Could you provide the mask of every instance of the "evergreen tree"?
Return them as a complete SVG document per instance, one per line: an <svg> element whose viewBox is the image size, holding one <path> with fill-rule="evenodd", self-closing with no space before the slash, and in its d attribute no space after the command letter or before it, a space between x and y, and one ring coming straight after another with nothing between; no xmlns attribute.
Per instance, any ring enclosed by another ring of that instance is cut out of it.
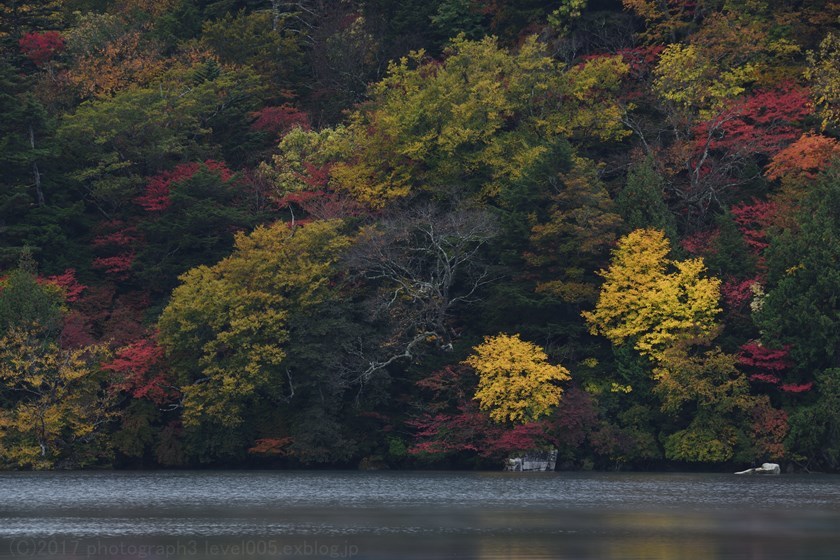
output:
<svg viewBox="0 0 840 560"><path fill-rule="evenodd" d="M61 326L63 295L57 286L39 284L36 277L37 267L27 247L22 253L18 267L0 282L0 332L4 332L16 327L23 327L51 337L56 336Z"/></svg>
<svg viewBox="0 0 840 560"><path fill-rule="evenodd" d="M715 218L718 229L718 234L713 243L713 250L706 259L707 265L711 272L720 277L750 278L755 272L756 258L750 251L730 212L726 211Z"/></svg>
<svg viewBox="0 0 840 560"><path fill-rule="evenodd" d="M837 219L840 214L840 166L836 165L823 173L811 186L798 218L799 230L788 229L773 239L767 252L768 284L767 294L756 317L756 322L762 331L765 342L779 346L792 344L791 355L796 369L809 377L813 372L840 366L840 301L837 296L840 290L840 223Z"/></svg>
<svg viewBox="0 0 840 560"><path fill-rule="evenodd" d="M0 176L0 269L14 265L23 247L28 246L39 256L47 272L58 272L79 254L75 241L68 238L82 232L81 205L73 201L73 194L60 186L60 174L55 157L54 143L51 139L52 124L43 107L28 90L32 86L15 68L4 62L0 62L0 168L3 172Z"/></svg>
<svg viewBox="0 0 840 560"><path fill-rule="evenodd" d="M678 239L674 217L663 200L665 183L663 178L656 170L653 158L648 156L632 165L628 173L626 185L619 194L616 200L616 205L629 230L652 228L664 231L668 239L673 243Z"/></svg>
<svg viewBox="0 0 840 560"><path fill-rule="evenodd" d="M164 173L150 180L145 196L137 199L149 208L148 217L141 221L138 229L144 239L134 266L145 286L160 294L167 294L176 286L179 275L196 266L214 264L228 254L233 246L234 234L238 231L252 229L260 217L250 214L238 179L221 164L209 161L203 165L187 164L179 166L172 172ZM163 183L168 190L159 200L149 190Z"/></svg>

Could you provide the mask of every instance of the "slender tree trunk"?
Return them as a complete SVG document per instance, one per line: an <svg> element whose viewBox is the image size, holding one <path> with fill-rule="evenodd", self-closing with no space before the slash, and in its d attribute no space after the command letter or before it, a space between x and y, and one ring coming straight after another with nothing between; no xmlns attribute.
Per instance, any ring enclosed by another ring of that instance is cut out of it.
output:
<svg viewBox="0 0 840 560"><path fill-rule="evenodd" d="M272 25L273 31L277 31L279 23L280 15L280 6L281 0L272 0L272 16L273 14Z"/></svg>
<svg viewBox="0 0 840 560"><path fill-rule="evenodd" d="M36 193L39 207L45 207L45 199L42 188L41 181L41 174L38 167L37 161L33 161L33 171ZM35 140L34 129L30 124L29 128L30 138L30 144L33 151L35 148Z"/></svg>

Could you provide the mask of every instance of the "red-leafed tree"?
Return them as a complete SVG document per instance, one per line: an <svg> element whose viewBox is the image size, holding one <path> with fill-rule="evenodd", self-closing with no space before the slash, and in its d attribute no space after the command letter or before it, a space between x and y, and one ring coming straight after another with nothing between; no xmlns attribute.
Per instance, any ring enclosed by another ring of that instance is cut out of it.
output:
<svg viewBox="0 0 840 560"><path fill-rule="evenodd" d="M763 457L769 460L778 460L785 456L785 446L783 442L789 431L788 415L786 411L772 407L767 396L755 400L754 406L750 412L752 421L751 428L751 439L753 443L755 457Z"/></svg>
<svg viewBox="0 0 840 560"><path fill-rule="evenodd" d="M736 310L743 308L745 304L749 302L753 296L752 286L759 280L756 278L740 279L731 277L727 277L721 284L721 294L729 309Z"/></svg>
<svg viewBox="0 0 840 560"><path fill-rule="evenodd" d="M19 39L19 46L23 54L33 62L36 66L41 67L63 51L65 47L65 40L59 32L55 31L47 31L43 32L29 32Z"/></svg>
<svg viewBox="0 0 840 560"><path fill-rule="evenodd" d="M534 422L512 425L502 425L491 420L488 414L481 411L472 396L477 382L474 371L461 365L444 367L417 383L418 387L430 393L432 397L424 406L425 411L407 423L415 430L415 442L408 450L412 456L477 456L485 459L499 460L513 453L531 450L551 445L560 448L564 455L572 456L588 438L598 421L597 409L594 400L588 393L575 386L568 387L554 414Z"/></svg>
<svg viewBox="0 0 840 560"><path fill-rule="evenodd" d="M416 456L429 455L449 455L468 454L487 459L499 460L512 453L532 450L546 444L546 425L544 421L534 422L507 427L501 426L490 419L488 415L480 411L477 404L471 401L462 403L454 412L423 415L410 421L409 425L415 429L415 444L408 449L409 453Z"/></svg>
<svg viewBox="0 0 840 560"><path fill-rule="evenodd" d="M790 358L791 345L786 345L780 348L769 348L755 341L752 341L741 346L739 354L739 364L748 371L750 382L772 386L785 393L801 393L810 391L814 385L813 381L793 381L788 378L787 374L792 365Z"/></svg>
<svg viewBox="0 0 840 560"><path fill-rule="evenodd" d="M248 453L254 455L266 457L270 457L285 456L289 454L289 447L293 442L293 438L289 437L281 437L279 438L263 438L257 439L252 447L248 449Z"/></svg>
<svg viewBox="0 0 840 560"><path fill-rule="evenodd" d="M131 226L123 226L122 222L112 222L106 226L120 228L115 231L100 234L93 238L92 243L93 247L99 249L115 248L120 249L125 249L133 247L140 239L135 227Z"/></svg>
<svg viewBox="0 0 840 560"><path fill-rule="evenodd" d="M417 382L418 387L430 393L432 397L425 407L426 411L407 423L415 430L415 443L408 450L412 456L435 455L439 456L465 454L498 460L511 452L532 449L545 442L543 437L544 427L541 422L523 424L507 427L492 421L488 415L480 410L477 402L471 399L478 381L472 369L461 365L450 365L434 372L428 377Z"/></svg>
<svg viewBox="0 0 840 560"><path fill-rule="evenodd" d="M117 350L114 358L102 366L104 370L112 372L116 375L111 385L113 389L127 393L136 399L147 399L159 406L170 402L178 395L164 362L164 351L156 342L152 336L136 342Z"/></svg>
<svg viewBox="0 0 840 560"><path fill-rule="evenodd" d="M768 155L796 140L801 134L800 127L805 118L812 113L809 90L788 84L774 90L757 92L713 120L700 123L694 130L695 140L699 149Z"/></svg>
<svg viewBox="0 0 840 560"><path fill-rule="evenodd" d="M92 264L94 268L102 270L107 274L112 275L119 279L123 279L127 278L132 268L136 255L132 252L106 257L101 257L95 258Z"/></svg>
<svg viewBox="0 0 840 560"><path fill-rule="evenodd" d="M789 352L791 347L787 346L777 349L769 348L755 341L741 345L738 357L740 365L748 371L750 381L776 385L780 384L785 373L790 367Z"/></svg>
<svg viewBox="0 0 840 560"><path fill-rule="evenodd" d="M733 219L741 232L747 245L752 252L759 257L759 265L762 264L761 254L769 245L767 228L774 223L777 210L776 204L772 201L761 201L753 198L752 202L744 202L736 205L731 208Z"/></svg>
<svg viewBox="0 0 840 560"><path fill-rule="evenodd" d="M76 302L87 287L76 280L76 269L66 269L63 274L46 277L42 279L40 277L38 282L50 284L57 286L63 290L65 296L65 300L70 303Z"/></svg>
<svg viewBox="0 0 840 560"><path fill-rule="evenodd" d="M112 280L123 281L129 278L136 259L136 253L142 242L142 236L135 227L122 220L110 220L100 223L95 229L96 233L91 242L92 246L97 254L92 263L93 268L105 272Z"/></svg>
<svg viewBox="0 0 840 560"><path fill-rule="evenodd" d="M800 135L803 122L812 112L808 90L793 85L769 91L760 91L718 112L710 119L696 124L690 132L690 142L679 140L668 149L669 166L684 179L677 178L673 191L686 207L687 213L701 216L713 205L724 205L732 190L756 178L750 170L758 157L760 163L796 140Z"/></svg>
<svg viewBox="0 0 840 560"><path fill-rule="evenodd" d="M147 183L143 194L133 201L149 212L158 212L166 210L171 204L171 191L174 184L186 181L194 177L201 168L201 164L193 162L179 165L169 171L162 172L150 178ZM215 172L223 182L229 181L233 174L224 163L211 160L206 160L203 165L210 171Z"/></svg>
<svg viewBox="0 0 840 560"><path fill-rule="evenodd" d="M649 76L656 64L660 55L665 47L661 45L648 45L618 50L617 54L621 55L623 60L630 68L629 76L633 78L645 77Z"/></svg>
<svg viewBox="0 0 840 560"><path fill-rule="evenodd" d="M268 133L275 137L281 135L295 127L299 127L305 130L309 130L311 126L310 120L308 114L293 106L288 104L265 107L251 114L251 116L254 120L251 124L251 129Z"/></svg>
<svg viewBox="0 0 840 560"><path fill-rule="evenodd" d="M680 242L681 247L690 254L695 255L705 255L710 252L718 234L718 230L705 230L698 231L684 237Z"/></svg>

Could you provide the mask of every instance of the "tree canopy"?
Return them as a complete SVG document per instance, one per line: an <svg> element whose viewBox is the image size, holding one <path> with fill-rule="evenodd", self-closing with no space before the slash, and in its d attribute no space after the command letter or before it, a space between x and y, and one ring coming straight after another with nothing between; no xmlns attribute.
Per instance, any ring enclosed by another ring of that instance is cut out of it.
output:
<svg viewBox="0 0 840 560"><path fill-rule="evenodd" d="M508 454L555 447L565 467L675 468L686 462L730 470L731 464L773 459L798 469L840 469L838 429L838 159L840 155L838 2L503 0L212 0L21 0L0 5L0 440L0 467L9 468L119 467L396 467L500 468Z"/></svg>

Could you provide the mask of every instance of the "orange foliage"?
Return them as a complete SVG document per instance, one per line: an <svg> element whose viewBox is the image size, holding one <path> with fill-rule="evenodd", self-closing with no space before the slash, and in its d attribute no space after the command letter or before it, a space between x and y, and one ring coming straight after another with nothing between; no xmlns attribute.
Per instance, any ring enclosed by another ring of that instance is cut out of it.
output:
<svg viewBox="0 0 840 560"><path fill-rule="evenodd" d="M784 178L789 180L806 179L813 179L821 170L825 169L832 160L840 157L840 143L835 139L817 134L805 134L793 144L777 153L767 167L764 175L770 180L776 180Z"/></svg>
<svg viewBox="0 0 840 560"><path fill-rule="evenodd" d="M751 437L757 453L761 456L777 459L784 457L785 453L784 439L789 431L788 414L783 410L773 408L766 394L756 398L755 404L750 413L752 421Z"/></svg>
<svg viewBox="0 0 840 560"><path fill-rule="evenodd" d="M70 83L77 87L82 97L107 97L131 85L144 85L163 71L165 64L156 51L141 44L142 36L140 31L134 31L121 36L109 43L103 48L87 54L79 58L75 66L69 70L67 75Z"/></svg>
<svg viewBox="0 0 840 560"><path fill-rule="evenodd" d="M282 456L288 454L288 450L286 449L292 442L294 438L288 437L284 437L282 438L265 438L259 439L254 442L254 446L248 449L248 453L260 455Z"/></svg>

